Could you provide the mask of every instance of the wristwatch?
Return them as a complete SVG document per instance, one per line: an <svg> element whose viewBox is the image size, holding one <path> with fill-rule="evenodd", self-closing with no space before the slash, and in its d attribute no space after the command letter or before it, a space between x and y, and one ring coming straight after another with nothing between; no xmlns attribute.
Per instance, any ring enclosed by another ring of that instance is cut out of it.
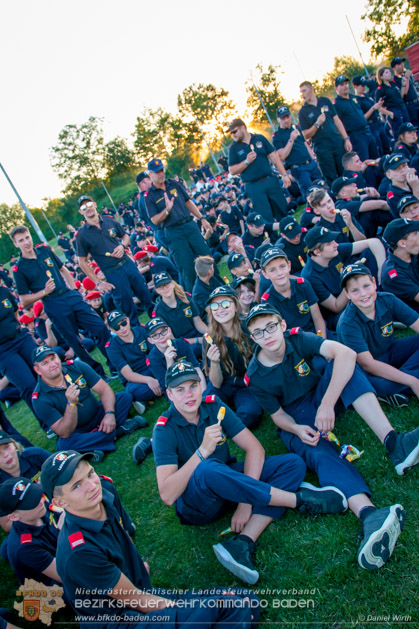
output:
<svg viewBox="0 0 419 629"><path fill-rule="evenodd" d="M316 122L314 125L316 129L319 129L320 127L320 125Z"/></svg>

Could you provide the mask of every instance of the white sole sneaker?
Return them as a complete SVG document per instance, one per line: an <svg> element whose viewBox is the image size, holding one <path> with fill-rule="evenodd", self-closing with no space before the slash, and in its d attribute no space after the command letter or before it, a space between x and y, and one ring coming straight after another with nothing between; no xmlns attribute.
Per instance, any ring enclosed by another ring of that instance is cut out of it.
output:
<svg viewBox="0 0 419 629"><path fill-rule="evenodd" d="M404 526L405 514L403 508L399 503L383 509L388 509L388 515L382 523L380 527L370 533L367 539L363 542L361 547L358 552L358 563L362 568L372 570L381 568L387 562L394 550L398 538ZM371 514L371 518L379 514L379 511Z"/></svg>
<svg viewBox="0 0 419 629"><path fill-rule="evenodd" d="M243 581L249 584L255 584L259 578L259 574L256 570L252 570L237 562L234 558L222 544L220 543L213 545L214 552L219 562L228 570Z"/></svg>
<svg viewBox="0 0 419 629"><path fill-rule="evenodd" d="M135 401L134 400L133 405L135 409L139 415L143 415L145 413L146 409L146 405L139 401Z"/></svg>
<svg viewBox="0 0 419 629"><path fill-rule="evenodd" d="M343 512L347 510L348 506L348 503L346 497L341 490L334 486L330 486L318 487L315 486L310 483L303 481L300 485L300 487L303 487L311 489L311 490L321 492L327 490L332 490L334 491L342 497L343 507Z"/></svg>

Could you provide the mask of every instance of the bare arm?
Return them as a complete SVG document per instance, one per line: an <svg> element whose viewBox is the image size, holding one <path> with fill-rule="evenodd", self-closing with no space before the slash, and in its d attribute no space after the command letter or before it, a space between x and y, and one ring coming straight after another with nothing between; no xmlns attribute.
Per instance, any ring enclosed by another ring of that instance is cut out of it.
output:
<svg viewBox="0 0 419 629"><path fill-rule="evenodd" d="M123 601L123 607L130 607L135 610L144 613L152 612L156 613L157 611L174 605L174 602L152 594L147 594L136 588L134 584L121 572L118 582L112 590L108 592L109 596L116 600Z"/></svg>
<svg viewBox="0 0 419 629"><path fill-rule="evenodd" d="M162 395L161 389L159 383L157 379L151 376L147 376L134 372L129 365L125 365L120 371L123 377L129 382L144 383L152 390L154 394L158 396Z"/></svg>
<svg viewBox="0 0 419 629"><path fill-rule="evenodd" d="M288 178L288 175L286 171L282 161L279 156L277 151L274 151L267 156L270 161L276 168L281 174L283 178Z"/></svg>
<svg viewBox="0 0 419 629"><path fill-rule="evenodd" d="M204 333L208 332L208 328L206 324L202 321L201 317L197 316L196 315L193 319L194 327L202 334L206 334Z"/></svg>
<svg viewBox="0 0 419 629"><path fill-rule="evenodd" d="M346 306L349 301L344 290L336 297L331 294L329 296L327 299L321 302L322 306L335 313L341 312Z"/></svg>
<svg viewBox="0 0 419 629"><path fill-rule="evenodd" d="M315 305L310 306L310 311L313 322L316 332L320 331L323 338L326 338L326 324L324 319L322 315L318 304L313 304Z"/></svg>
<svg viewBox="0 0 419 629"><path fill-rule="evenodd" d="M60 270L60 272L66 284L70 290L74 290L75 288L74 279L72 275L68 269L64 266L62 266Z"/></svg>
<svg viewBox="0 0 419 629"><path fill-rule="evenodd" d="M56 559L54 558L53 560L47 568L42 571L42 574L60 583L62 583L62 581L60 577L57 572L56 565Z"/></svg>

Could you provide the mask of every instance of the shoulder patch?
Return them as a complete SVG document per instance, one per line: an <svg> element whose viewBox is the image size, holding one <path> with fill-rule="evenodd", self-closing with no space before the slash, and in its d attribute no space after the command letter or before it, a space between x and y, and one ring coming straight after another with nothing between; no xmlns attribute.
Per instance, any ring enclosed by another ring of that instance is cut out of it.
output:
<svg viewBox="0 0 419 629"><path fill-rule="evenodd" d="M308 213L312 212L312 210L310 206L308 206L305 208L305 212L310 212Z"/></svg>
<svg viewBox="0 0 419 629"><path fill-rule="evenodd" d="M32 535L30 534L21 534L20 539L20 544L32 543Z"/></svg>
<svg viewBox="0 0 419 629"><path fill-rule="evenodd" d="M397 147L399 149L403 149L403 145L402 144Z"/></svg>
<svg viewBox="0 0 419 629"><path fill-rule="evenodd" d="M31 399L34 400L38 399L39 395L39 392L34 391L32 394Z"/></svg>
<svg viewBox="0 0 419 629"><path fill-rule="evenodd" d="M205 398L205 403L214 403L216 398L215 394L211 395L207 395Z"/></svg>
<svg viewBox="0 0 419 629"><path fill-rule="evenodd" d="M185 291L185 294L189 296L190 298L192 296L191 293Z"/></svg>
<svg viewBox="0 0 419 629"><path fill-rule="evenodd" d="M109 341L105 344L105 348L109 347L110 345L110 341Z"/></svg>
<svg viewBox="0 0 419 629"><path fill-rule="evenodd" d="M100 475L98 476L102 479L110 482L113 483L113 479L112 478L105 475Z"/></svg>
<svg viewBox="0 0 419 629"><path fill-rule="evenodd" d="M165 426L168 420L168 417L163 416L159 416L155 425L158 426Z"/></svg>
<svg viewBox="0 0 419 629"><path fill-rule="evenodd" d="M152 318L156 317L156 311L153 311L151 317L152 315Z"/></svg>
<svg viewBox="0 0 419 629"><path fill-rule="evenodd" d="M391 279L396 278L394 277L398 277L398 273L397 273L396 269L391 269L393 270L388 271L388 274Z"/></svg>
<svg viewBox="0 0 419 629"><path fill-rule="evenodd" d="M12 267L12 271L15 272L19 271L18 270L18 265L17 267L16 265Z"/></svg>
<svg viewBox="0 0 419 629"><path fill-rule="evenodd" d="M299 333L301 329L300 327L295 327L291 329L290 330L290 335L292 335L299 334Z"/></svg>
<svg viewBox="0 0 419 629"><path fill-rule="evenodd" d="M395 195L394 194L392 191L388 191L390 192L387 192L387 198L390 199L394 198Z"/></svg>
<svg viewBox="0 0 419 629"><path fill-rule="evenodd" d="M248 245L248 246L250 249L254 249L254 246L252 245Z"/></svg>
<svg viewBox="0 0 419 629"><path fill-rule="evenodd" d="M248 386L250 381L250 379L248 375L246 374L248 373L245 374L243 379L246 386Z"/></svg>
<svg viewBox="0 0 419 629"><path fill-rule="evenodd" d="M80 545L86 544L82 533L81 532L77 532L67 536L70 544L72 550Z"/></svg>
<svg viewBox="0 0 419 629"><path fill-rule="evenodd" d="M267 301L270 296L271 295L267 292L265 292L261 297L261 301Z"/></svg>
<svg viewBox="0 0 419 629"><path fill-rule="evenodd" d="M302 233L306 233L308 230L308 229L304 227L300 228L302 229Z"/></svg>
<svg viewBox="0 0 419 629"><path fill-rule="evenodd" d="M149 358L146 358L146 364L149 368L150 365L150 361Z"/></svg>
<svg viewBox="0 0 419 629"><path fill-rule="evenodd" d="M304 283L305 281L303 277L297 277L297 283Z"/></svg>
<svg viewBox="0 0 419 629"><path fill-rule="evenodd" d="M66 364L69 365L70 365L74 364L74 360L68 359L70 360L66 360Z"/></svg>

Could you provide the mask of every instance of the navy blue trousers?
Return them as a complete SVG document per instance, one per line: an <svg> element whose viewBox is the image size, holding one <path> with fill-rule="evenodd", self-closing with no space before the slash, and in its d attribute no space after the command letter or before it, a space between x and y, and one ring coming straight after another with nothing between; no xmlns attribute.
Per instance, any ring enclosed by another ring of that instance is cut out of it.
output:
<svg viewBox="0 0 419 629"><path fill-rule="evenodd" d="M113 290L112 295L116 308L128 316L132 325L138 325L138 317L137 310L133 301L134 294L141 301L150 317L153 309L153 304L151 294L142 275L138 270L136 266L131 260L127 260L123 266L117 269L105 271L106 280L115 286L115 290Z"/></svg>
<svg viewBox="0 0 419 629"><path fill-rule="evenodd" d="M34 340L27 329L23 329L16 338L1 345L0 346L0 370L7 378L19 391L20 395L33 413L31 397L37 381L37 376L33 370L32 353L37 346Z"/></svg>
<svg viewBox="0 0 419 629"><path fill-rule="evenodd" d="M388 352L376 359L388 364L398 369L403 372L413 376L419 379L419 335L394 340ZM392 395L396 393L412 394L412 390L406 385L388 380L384 378L367 373L367 378L377 392L377 395L384 396Z"/></svg>

